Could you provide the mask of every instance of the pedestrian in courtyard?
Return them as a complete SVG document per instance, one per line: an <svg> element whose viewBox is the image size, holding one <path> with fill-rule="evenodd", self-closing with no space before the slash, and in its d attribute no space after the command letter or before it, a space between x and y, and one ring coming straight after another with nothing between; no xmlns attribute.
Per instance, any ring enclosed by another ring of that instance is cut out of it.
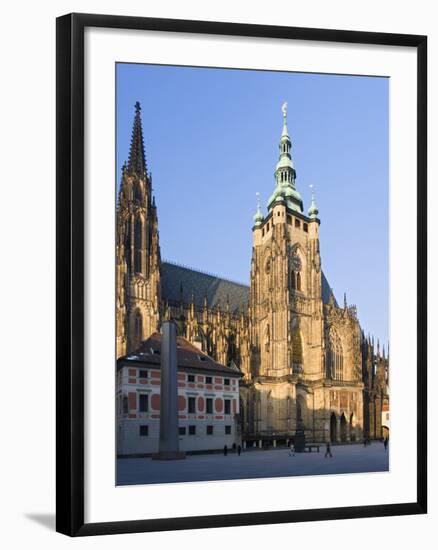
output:
<svg viewBox="0 0 438 550"><path fill-rule="evenodd" d="M327 442L326 447L325 459L328 456L332 458L333 456L331 452L331 447L330 442Z"/></svg>
<svg viewBox="0 0 438 550"><path fill-rule="evenodd" d="M388 438L384 438L384 447L385 451L387 450L388 442Z"/></svg>
<svg viewBox="0 0 438 550"><path fill-rule="evenodd" d="M293 443L291 443L289 449L289 456L295 456L295 448Z"/></svg>
<svg viewBox="0 0 438 550"><path fill-rule="evenodd" d="M241 445L239 444L237 448L238 457L239 455L240 457L241 452L242 448L241 450Z"/></svg>
<svg viewBox="0 0 438 550"><path fill-rule="evenodd" d="M225 445L224 448L223 452L224 456L227 456L228 448L227 450L227 445Z"/></svg>
<svg viewBox="0 0 438 550"><path fill-rule="evenodd" d="M232 446L233 452L236 452L236 443L234 442Z"/></svg>

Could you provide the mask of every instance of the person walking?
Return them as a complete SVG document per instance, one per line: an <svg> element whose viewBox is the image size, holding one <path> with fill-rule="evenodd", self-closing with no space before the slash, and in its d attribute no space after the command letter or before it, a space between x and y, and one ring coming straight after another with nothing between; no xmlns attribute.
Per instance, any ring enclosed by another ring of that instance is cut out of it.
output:
<svg viewBox="0 0 438 550"><path fill-rule="evenodd" d="M228 448L227 450L227 445L225 445L224 448L223 452L224 456L227 456Z"/></svg>
<svg viewBox="0 0 438 550"><path fill-rule="evenodd" d="M289 451L289 456L295 456L295 450L294 443L291 442L290 444Z"/></svg>
<svg viewBox="0 0 438 550"><path fill-rule="evenodd" d="M241 454L241 449L242 451L240 443L237 448L237 452L239 457Z"/></svg>
<svg viewBox="0 0 438 550"><path fill-rule="evenodd" d="M330 442L327 442L326 446L326 450L325 457L326 459L328 455L331 459L333 456L331 452L331 447Z"/></svg>
<svg viewBox="0 0 438 550"><path fill-rule="evenodd" d="M384 447L385 451L387 450L388 442L388 438L385 438L384 441Z"/></svg>

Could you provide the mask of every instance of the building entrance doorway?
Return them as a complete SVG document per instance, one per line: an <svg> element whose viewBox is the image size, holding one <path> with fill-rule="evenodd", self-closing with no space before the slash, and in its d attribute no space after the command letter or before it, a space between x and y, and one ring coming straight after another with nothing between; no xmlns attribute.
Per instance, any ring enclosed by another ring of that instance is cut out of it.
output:
<svg viewBox="0 0 438 550"><path fill-rule="evenodd" d="M330 441L332 442L336 442L337 440L337 421L335 413L331 413L330 424Z"/></svg>
<svg viewBox="0 0 438 550"><path fill-rule="evenodd" d="M351 412L349 425L350 433L350 439L351 441L355 441L356 439L356 437L354 425L355 424L354 419L354 414L352 413Z"/></svg>
<svg viewBox="0 0 438 550"><path fill-rule="evenodd" d="M340 437L342 442L348 441L347 440L347 422L344 412L341 416L340 421Z"/></svg>

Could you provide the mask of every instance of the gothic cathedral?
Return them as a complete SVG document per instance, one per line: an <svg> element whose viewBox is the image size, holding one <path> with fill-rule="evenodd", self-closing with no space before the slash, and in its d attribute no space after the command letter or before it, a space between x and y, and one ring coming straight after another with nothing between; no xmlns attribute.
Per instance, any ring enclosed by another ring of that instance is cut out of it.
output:
<svg viewBox="0 0 438 550"><path fill-rule="evenodd" d="M361 329L355 306L348 306L344 295L343 307L338 304L322 271L319 238L320 219L314 196L306 215L296 184L296 174L291 155L292 145L287 126L286 103L283 107L283 126L279 146L279 158L275 171L275 189L267 204L267 213L264 217L259 204L254 218L250 287L162 260L160 256L157 209L152 192L152 181L146 165L140 105L136 104L129 159L123 167L117 207L116 262L116 319L117 357L135 351L145 339L160 328L161 320L171 318L177 322L179 333L216 360L241 372L239 429L245 444L287 440L299 429L309 441L354 441L386 435L382 414L389 406L388 358Z"/></svg>

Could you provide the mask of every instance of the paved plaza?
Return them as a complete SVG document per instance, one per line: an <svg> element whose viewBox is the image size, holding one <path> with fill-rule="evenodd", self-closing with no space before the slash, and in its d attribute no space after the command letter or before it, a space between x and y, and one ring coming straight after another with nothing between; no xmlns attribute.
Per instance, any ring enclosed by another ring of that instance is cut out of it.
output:
<svg viewBox="0 0 438 550"><path fill-rule="evenodd" d="M325 458L325 445L321 445L320 452L302 453L290 456L287 448L279 448L267 450L257 449L244 450L241 455L230 451L226 457L222 454L188 455L185 460L169 461L152 460L151 458L125 458L117 460L117 484L122 485L197 481L201 481L279 477L302 475L321 475L389 471L389 451L385 451L383 444L375 441L368 447L359 444L331 446L333 458Z"/></svg>

